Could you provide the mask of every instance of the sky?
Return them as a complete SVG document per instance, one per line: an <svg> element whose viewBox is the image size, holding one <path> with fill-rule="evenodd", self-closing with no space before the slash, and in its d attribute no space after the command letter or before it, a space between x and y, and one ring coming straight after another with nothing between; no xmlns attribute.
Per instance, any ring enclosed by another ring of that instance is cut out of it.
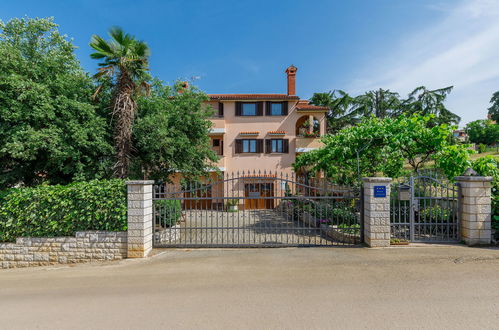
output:
<svg viewBox="0 0 499 330"><path fill-rule="evenodd" d="M22 1L1 0L0 5L0 19L6 21L13 17L44 17L53 16L61 32L73 38L78 58L85 69L94 73L98 64L88 56L92 51L88 45L92 34L106 36L109 27L117 25L147 43L151 49L150 65L152 74L168 83L181 79L193 79L195 84L207 93L286 93L285 68L292 64L297 67L297 94L302 98L310 98L313 93L341 89L355 96L371 89L383 88L398 92L403 98L416 87L424 85L431 89L455 86L447 102L448 108L462 117L460 127L473 120L485 118L492 93L499 90L499 0L310 0L210 0L150 0Z"/></svg>

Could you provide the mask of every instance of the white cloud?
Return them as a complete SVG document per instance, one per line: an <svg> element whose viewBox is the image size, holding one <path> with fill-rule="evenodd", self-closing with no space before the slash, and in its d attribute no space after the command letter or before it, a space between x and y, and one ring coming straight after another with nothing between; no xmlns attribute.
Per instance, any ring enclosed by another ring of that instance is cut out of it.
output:
<svg viewBox="0 0 499 330"><path fill-rule="evenodd" d="M485 118L489 101L493 92L499 90L499 0L466 0L453 7L438 5L430 9L443 12L444 18L414 35L408 36L380 60L374 58L372 63L368 63L368 68L359 73L349 90L359 92L379 87L388 88L404 95L417 86L425 85L429 88L438 88L452 85L455 87L448 100L449 108L462 117L461 125L476 119Z"/></svg>

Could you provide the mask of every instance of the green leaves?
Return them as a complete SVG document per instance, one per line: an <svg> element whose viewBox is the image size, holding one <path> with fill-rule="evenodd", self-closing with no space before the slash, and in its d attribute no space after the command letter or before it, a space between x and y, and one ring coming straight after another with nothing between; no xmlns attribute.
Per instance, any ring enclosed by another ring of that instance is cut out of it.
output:
<svg viewBox="0 0 499 330"><path fill-rule="evenodd" d="M106 168L113 150L107 139L106 119L98 115L96 106L90 102L90 97L95 88L90 78L81 68L75 57L73 44L59 33L53 19L36 19L22 18L0 24L0 170L0 188L18 185L31 185L47 181L54 183L66 183L76 179L86 179L99 178L106 175Z"/></svg>
<svg viewBox="0 0 499 330"><path fill-rule="evenodd" d="M121 180L94 180L87 182L76 183L64 186L59 185L51 186L39 186L32 188L17 188L4 191L0 193L0 242L13 241L18 237L25 237L30 236L34 237L71 236L77 231L88 230L98 230L119 231L126 230L126 216L127 212L126 193L126 184Z"/></svg>
<svg viewBox="0 0 499 330"><path fill-rule="evenodd" d="M439 159L446 160L443 153L449 145L449 138L453 131L453 127L444 124L431 127L430 122L435 116L422 116L414 115L380 119L375 117L366 119L356 126L344 128L334 135L323 137L324 147L304 154L298 157L294 165L295 170L303 170L315 172L322 171L328 176L341 183L351 184L358 181L359 176L372 176L380 173L392 177L398 177L406 173L404 167L406 163L416 172L435 155L440 152L443 156ZM459 156L467 156L466 146L453 146L448 150L448 155L452 151Z"/></svg>
<svg viewBox="0 0 499 330"><path fill-rule="evenodd" d="M492 145L499 141L499 124L494 123L490 120L477 120L471 122L467 124L465 130L469 137L469 141L473 143L479 144Z"/></svg>

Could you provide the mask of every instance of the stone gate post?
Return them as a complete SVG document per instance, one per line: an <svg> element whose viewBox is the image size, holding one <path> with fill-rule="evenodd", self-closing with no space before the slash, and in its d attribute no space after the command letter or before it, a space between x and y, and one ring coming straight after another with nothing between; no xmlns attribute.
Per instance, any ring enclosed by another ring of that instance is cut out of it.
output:
<svg viewBox="0 0 499 330"><path fill-rule="evenodd" d="M460 227L461 238L469 246L473 245L490 244L492 235L491 230L491 185L493 178L477 176L475 171L469 170L466 172L472 175L459 176L454 179L458 183L460 195L458 201L459 205Z"/></svg>
<svg viewBox="0 0 499 330"><path fill-rule="evenodd" d="M367 178L363 178L364 200L364 242L370 247L385 247L390 246L390 196L391 178L381 177L371 177Z"/></svg>
<svg viewBox="0 0 499 330"><path fill-rule="evenodd" d="M128 222L127 241L127 254L128 258L142 258L147 256L152 249L153 229L153 223L152 219L153 207L152 203L153 193L153 185L154 181L150 180L136 180L134 181L126 181L127 187L128 211L127 218Z"/></svg>

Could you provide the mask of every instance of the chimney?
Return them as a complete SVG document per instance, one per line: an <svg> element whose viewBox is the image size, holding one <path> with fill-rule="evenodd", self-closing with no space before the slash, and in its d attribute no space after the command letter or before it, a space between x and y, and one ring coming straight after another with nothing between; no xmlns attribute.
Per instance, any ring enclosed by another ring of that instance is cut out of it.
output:
<svg viewBox="0 0 499 330"><path fill-rule="evenodd" d="M294 66L292 65L288 67L285 72L287 73L287 94L290 95L296 95L296 74L297 68Z"/></svg>

